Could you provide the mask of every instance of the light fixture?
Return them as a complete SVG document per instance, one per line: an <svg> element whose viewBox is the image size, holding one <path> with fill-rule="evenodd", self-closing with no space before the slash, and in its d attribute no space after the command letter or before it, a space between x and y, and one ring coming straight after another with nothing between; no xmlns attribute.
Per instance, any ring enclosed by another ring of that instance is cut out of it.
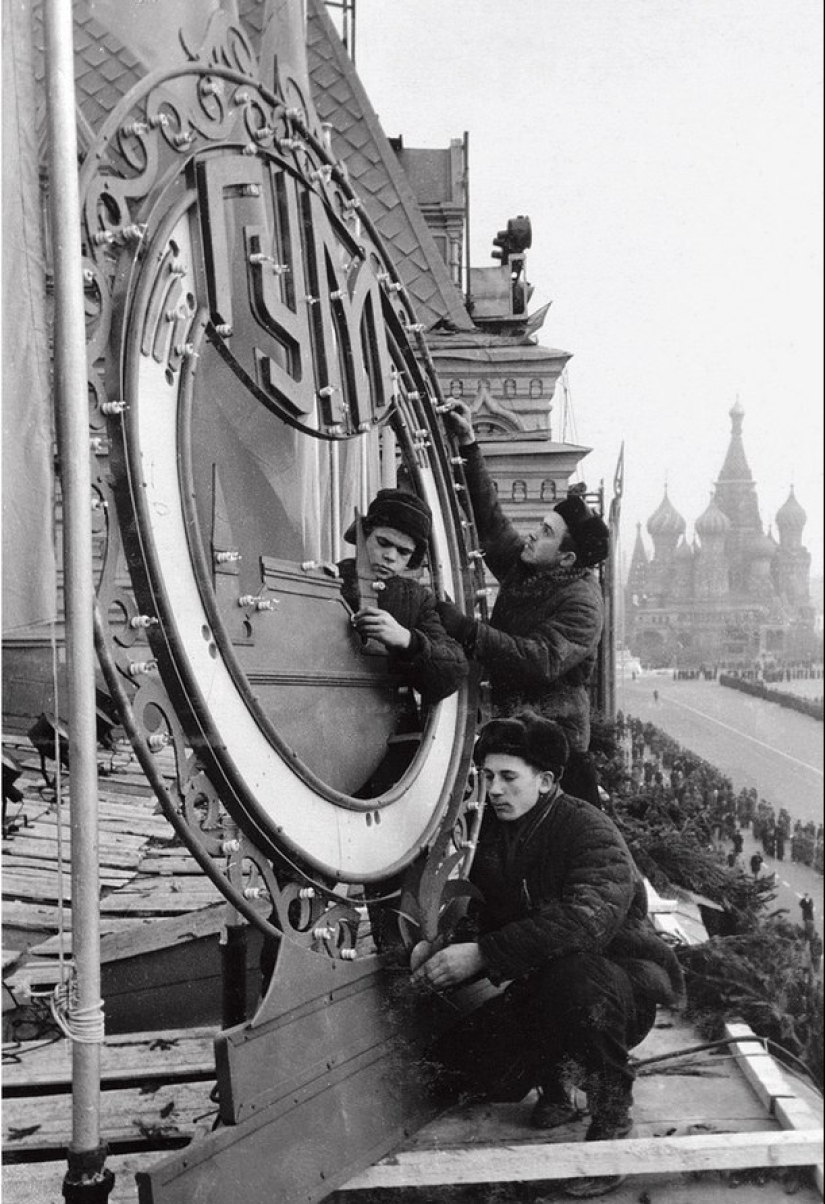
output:
<svg viewBox="0 0 825 1204"><path fill-rule="evenodd" d="M15 784L22 772L22 768L13 757L3 751L2 758L2 834L4 838L12 834L18 830L18 825L7 821L7 807L9 803L20 804L24 799L24 794Z"/></svg>
<svg viewBox="0 0 825 1204"><path fill-rule="evenodd" d="M43 712L28 731L28 738L40 754L41 770L46 785L50 788L54 788L54 779L50 780L46 771L46 759L59 759L62 766L68 770L69 764L69 738L67 728L51 713Z"/></svg>

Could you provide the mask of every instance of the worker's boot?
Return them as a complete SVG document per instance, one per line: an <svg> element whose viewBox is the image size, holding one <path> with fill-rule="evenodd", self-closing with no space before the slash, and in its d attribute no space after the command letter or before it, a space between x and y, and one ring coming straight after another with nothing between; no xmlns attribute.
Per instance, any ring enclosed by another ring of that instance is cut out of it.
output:
<svg viewBox="0 0 825 1204"><path fill-rule="evenodd" d="M591 1119L584 1141L614 1141L633 1136L633 1126L631 1114L632 1100L632 1090L625 1081L601 1075L590 1075L587 1082L587 1092ZM590 1176L572 1180L564 1185L565 1194L575 1198L588 1198L607 1194L620 1185L626 1178L626 1173L612 1175Z"/></svg>
<svg viewBox="0 0 825 1204"><path fill-rule="evenodd" d="M530 1122L533 1128L543 1130L549 1130L578 1120L582 1114L577 1107L569 1090L559 1082L552 1080L538 1087L538 1099L531 1113Z"/></svg>

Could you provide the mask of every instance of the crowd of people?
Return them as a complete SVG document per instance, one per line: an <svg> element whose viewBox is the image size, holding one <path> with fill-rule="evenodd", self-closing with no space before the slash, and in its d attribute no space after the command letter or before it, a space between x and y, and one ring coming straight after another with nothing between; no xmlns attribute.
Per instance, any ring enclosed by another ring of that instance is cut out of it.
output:
<svg viewBox="0 0 825 1204"><path fill-rule="evenodd" d="M821 680L823 676L823 666L820 662L808 661L796 661L780 664L757 664L750 667L731 666L725 670L733 676L753 681L761 680L769 683L788 682L800 680Z"/></svg>
<svg viewBox="0 0 825 1204"><path fill-rule="evenodd" d="M627 743L630 762L630 780L636 784L664 786L666 780L676 800L686 803L694 816L698 808L709 839L733 842L742 830L750 830L754 838L762 844L764 856L781 861L786 857L823 873L825 825L793 818L784 806L777 809L753 787L742 787L737 793L730 779L701 759L682 748L677 742L650 723L637 718L625 717L619 710L616 723L618 737Z"/></svg>
<svg viewBox="0 0 825 1204"><path fill-rule="evenodd" d="M622 800L628 812L641 818L659 809L680 827L689 826L699 845L723 858L727 867L758 878L769 873L768 862L789 859L823 873L824 825L793 818L785 807L776 808L752 787L743 787L736 791L731 780L715 767L686 750L651 723L617 713L616 732L625 750L628 766ZM802 912L804 940L808 943L813 964L818 971L822 953L821 942L813 923L813 902L807 894ZM747 833L762 846L745 860L745 837Z"/></svg>
<svg viewBox="0 0 825 1204"><path fill-rule="evenodd" d="M689 667L674 668L672 672L672 680L717 680L721 673L746 681L774 683L802 680L823 680L823 663L812 661L794 661L780 664L771 663L765 664L757 662L747 667L738 662L734 663L725 662Z"/></svg>
<svg viewBox="0 0 825 1204"><path fill-rule="evenodd" d="M716 680L719 671L718 666L714 666L708 668L704 666L689 668L674 668L672 675L672 680Z"/></svg>

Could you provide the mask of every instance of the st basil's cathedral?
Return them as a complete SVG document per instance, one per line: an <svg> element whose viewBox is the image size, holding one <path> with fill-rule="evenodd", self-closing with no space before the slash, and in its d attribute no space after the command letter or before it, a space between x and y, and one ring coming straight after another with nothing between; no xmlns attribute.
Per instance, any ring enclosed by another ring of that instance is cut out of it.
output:
<svg viewBox="0 0 825 1204"><path fill-rule="evenodd" d="M738 400L729 412L732 426L728 451L707 508L694 522L694 540L687 542L685 521L665 491L662 501L645 525L653 545L653 556L648 556L639 522L625 593L624 641L631 653L649 667L700 668L782 664L811 657L815 649L814 610L810 598L810 555L801 540L807 517L791 486L789 496L775 515L776 537L762 526L755 483L746 459L742 434L745 409Z"/></svg>

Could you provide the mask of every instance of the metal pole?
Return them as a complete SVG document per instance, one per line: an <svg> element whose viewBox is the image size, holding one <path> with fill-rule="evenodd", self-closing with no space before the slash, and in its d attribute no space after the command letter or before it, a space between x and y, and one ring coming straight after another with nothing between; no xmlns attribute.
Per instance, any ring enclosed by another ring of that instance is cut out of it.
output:
<svg viewBox="0 0 825 1204"><path fill-rule="evenodd" d="M472 300L470 279L470 208L469 185L469 132L465 131L463 135L463 154L464 213L465 245L465 304L470 304Z"/></svg>
<svg viewBox="0 0 825 1204"><path fill-rule="evenodd" d="M76 970L76 995L69 1013L74 1013L82 1040L73 1040L73 1092L72 1135L68 1154L69 1168L62 1191L66 1200L101 1198L107 1176L100 1138L100 1057L103 1038L100 991L98 818L93 618L93 587L89 427L74 83L72 5L64 0L44 0L43 11L46 40L46 94L50 156L50 209L54 254L55 330L54 347L57 429L63 509L63 558L68 675L71 820L73 956Z"/></svg>

